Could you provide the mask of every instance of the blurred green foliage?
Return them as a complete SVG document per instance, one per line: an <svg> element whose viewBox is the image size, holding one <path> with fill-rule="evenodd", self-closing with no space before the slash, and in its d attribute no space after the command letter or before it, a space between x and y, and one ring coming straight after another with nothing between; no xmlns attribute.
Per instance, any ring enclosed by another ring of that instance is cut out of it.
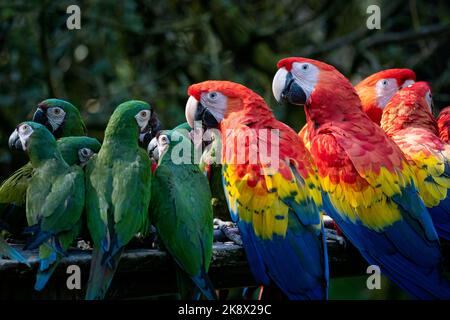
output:
<svg viewBox="0 0 450 320"><path fill-rule="evenodd" d="M318 0L237 1L227 0L196 1L154 0L114 1L48 1L32 0L14 1L0 0L0 179L26 161L23 155L11 153L7 149L7 138L17 124L30 118L37 103L49 97L64 98L74 103L81 109L91 134L100 138L109 117L116 105L128 99L140 99L150 102L156 110L166 127L172 127L183 121L187 87L193 83L209 79L224 79L242 83L260 93L273 108L278 118L298 130L304 121L303 110L276 105L271 93L271 82L279 59L288 56L304 56L324 60L334 65L355 83L366 76L383 68L406 67L414 69L420 78L432 83L435 103L440 108L450 104L450 66L449 62L450 4L447 0L428 1L410 0L346 1ZM345 298L369 298L362 279L337 279L332 282L329 296ZM66 7L75 3L81 7L81 30L68 30L66 26ZM381 30L368 30L366 26L368 4L379 4L382 17Z"/></svg>
<svg viewBox="0 0 450 320"><path fill-rule="evenodd" d="M29 118L37 103L48 97L66 98L81 108L91 134L100 137L110 115L115 106L127 99L143 99L152 104L167 128L184 121L186 90L189 84L209 79L225 79L242 83L257 91L270 103L279 119L298 129L305 119L301 110L277 106L272 96L270 86L278 59L292 55L312 57L332 63L354 82L382 68L399 67L412 67L421 79L430 81L434 89L435 104L441 107L450 104L450 69L449 60L450 4L446 1L393 0L365 1L304 0L248 1L215 0L207 1L154 1L146 0L124 1L12 1L0 0L0 148L1 178L24 160L17 155L11 155L6 149L6 138L18 123ZM382 18L381 30L368 30L366 26L367 6L374 3L380 5ZM66 7L76 3L81 9L81 30L68 30Z"/></svg>

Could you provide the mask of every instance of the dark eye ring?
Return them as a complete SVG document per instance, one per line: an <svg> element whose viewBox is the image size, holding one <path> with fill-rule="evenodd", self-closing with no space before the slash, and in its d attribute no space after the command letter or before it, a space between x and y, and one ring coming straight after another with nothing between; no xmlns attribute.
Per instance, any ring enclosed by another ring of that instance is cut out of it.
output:
<svg viewBox="0 0 450 320"><path fill-rule="evenodd" d="M302 67L303 70L307 70L309 67L309 65L307 64L303 64Z"/></svg>
<svg viewBox="0 0 450 320"><path fill-rule="evenodd" d="M210 92L208 95L209 98L213 100L217 98L217 93L213 92Z"/></svg>
<svg viewBox="0 0 450 320"><path fill-rule="evenodd" d="M59 108L55 108L54 110L53 108L53 113L56 115L60 114L60 109Z"/></svg>
<svg viewBox="0 0 450 320"><path fill-rule="evenodd" d="M388 82L387 80L383 80L382 82L383 86L385 86L389 83Z"/></svg>

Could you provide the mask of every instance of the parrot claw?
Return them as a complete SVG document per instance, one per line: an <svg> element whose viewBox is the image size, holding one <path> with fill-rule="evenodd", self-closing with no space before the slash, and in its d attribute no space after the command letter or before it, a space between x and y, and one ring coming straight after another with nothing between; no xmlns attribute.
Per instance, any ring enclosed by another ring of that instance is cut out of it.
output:
<svg viewBox="0 0 450 320"><path fill-rule="evenodd" d="M242 246L243 243L238 229L233 222L225 221L225 222L221 220L216 218L213 222L216 227L217 225L217 228L214 233L214 240L217 241L222 242L226 242L230 240L236 244Z"/></svg>

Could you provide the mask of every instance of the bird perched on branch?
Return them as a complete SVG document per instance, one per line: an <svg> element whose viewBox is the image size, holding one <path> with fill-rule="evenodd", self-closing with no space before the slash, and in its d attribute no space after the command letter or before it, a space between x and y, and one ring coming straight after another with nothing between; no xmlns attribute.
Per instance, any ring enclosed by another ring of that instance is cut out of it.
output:
<svg viewBox="0 0 450 320"><path fill-rule="evenodd" d="M81 216L84 206L85 192L84 175L83 171L79 166L67 164L57 147L56 141L52 134L42 125L34 122L26 122L19 125L9 138L10 147L20 149L27 152L34 170L26 191L26 212L29 229L33 236L26 247L31 250L39 247L39 255L40 263L35 286L35 290L42 290L45 286L56 267L77 235L81 225Z"/></svg>
<svg viewBox="0 0 450 320"><path fill-rule="evenodd" d="M41 124L47 127L57 139L61 137L74 136L86 136L86 129L78 109L70 103L66 101L58 99L48 99L39 103L36 111L33 117L33 121ZM0 185L0 214L3 219L12 219L11 216L22 214L14 210L18 207L24 207L26 198L26 192L29 180L32 176L33 168L32 163L28 163L16 171Z"/></svg>
<svg viewBox="0 0 450 320"><path fill-rule="evenodd" d="M86 299L104 299L118 265L124 248L137 233L147 233L149 226L148 210L151 196L151 163L146 151L138 144L147 139L146 135L153 135L159 123L150 105L144 102L132 100L121 104L116 108L109 121L106 129L103 144L98 154L91 159L86 168L86 208L88 225L94 244L89 281L86 295Z"/></svg>
<svg viewBox="0 0 450 320"><path fill-rule="evenodd" d="M232 220L238 225L250 268L256 280L260 285L277 287L290 299L323 299L327 298L328 270L327 255L323 227L320 214L321 198L315 167L310 156L297 134L287 126L276 120L271 110L259 95L242 85L226 81L207 81L189 86L188 91L189 99L186 106L186 117L192 128L194 121L201 121L205 128L219 128L222 140L222 171L223 183ZM273 158L267 161L267 150L271 150Z"/></svg>
<svg viewBox="0 0 450 320"><path fill-rule="evenodd" d="M372 265L378 265L383 273L414 297L424 299L450 299L450 286L442 272L442 259L438 237L429 213L418 194L416 177L413 169L398 147L362 110L360 99L349 81L332 66L316 60L295 57L281 60L273 82L273 90L276 100L304 108L308 124L308 132L311 143L311 153L317 165L319 177L323 191L323 202L325 210L336 222L347 237L359 250L363 257Z"/></svg>
<svg viewBox="0 0 450 320"><path fill-rule="evenodd" d="M424 82L417 82L399 91L385 107L381 120L381 127L386 133L400 148L412 166L417 176L417 186L419 193L430 213L438 235L450 241L450 146L439 138L437 123L432 113L432 99L431 90L428 84Z"/></svg>
<svg viewBox="0 0 450 320"><path fill-rule="evenodd" d="M150 143L148 149L149 153L158 163L152 179L152 199L150 209L151 222L156 228L160 239L165 247L182 270L180 277L186 274L208 299L217 299L216 294L207 274L212 256L213 232L213 216L211 204L211 195L207 179L198 166L194 161L193 152L193 145L188 137L176 130L160 131ZM185 293L181 292L182 298L188 298Z"/></svg>

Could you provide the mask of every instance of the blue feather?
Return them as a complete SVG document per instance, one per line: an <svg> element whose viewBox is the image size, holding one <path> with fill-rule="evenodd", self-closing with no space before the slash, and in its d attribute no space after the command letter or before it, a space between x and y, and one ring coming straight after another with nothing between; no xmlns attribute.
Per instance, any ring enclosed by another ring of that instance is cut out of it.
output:
<svg viewBox="0 0 450 320"><path fill-rule="evenodd" d="M440 247L438 238L427 210L418 196L415 188L412 186L407 189L403 190L401 195L394 196L391 200L396 202L401 210L403 219L387 226L380 232L368 228L360 223L354 223L347 219L343 219L343 216L336 211L327 194L323 194L323 202L325 210L336 222L350 241L357 247L364 258L372 265L378 265L385 275L415 298L424 299L450 299L450 286L446 279L442 276Z"/></svg>
<svg viewBox="0 0 450 320"><path fill-rule="evenodd" d="M29 267L31 266L30 265L26 258L21 254L14 248L7 243L4 239L0 237L0 256L5 256L9 258L10 259L19 261L21 263L25 264Z"/></svg>

